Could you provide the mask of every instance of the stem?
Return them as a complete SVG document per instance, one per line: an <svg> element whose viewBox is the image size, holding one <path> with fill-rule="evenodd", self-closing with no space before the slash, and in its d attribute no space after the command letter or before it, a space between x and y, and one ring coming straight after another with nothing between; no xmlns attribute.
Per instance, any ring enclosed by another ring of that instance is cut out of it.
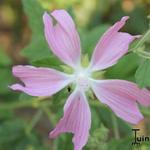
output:
<svg viewBox="0 0 150 150"><path fill-rule="evenodd" d="M58 149L58 142L59 144L58 140L60 139L56 138L54 142L53 148L54 150Z"/></svg>
<svg viewBox="0 0 150 150"><path fill-rule="evenodd" d="M138 50L134 53L136 53L140 56L146 59L150 59L150 53L145 51L138 51Z"/></svg>
<svg viewBox="0 0 150 150"><path fill-rule="evenodd" d="M40 119L42 115L42 110L38 110L34 117L31 121L29 125L27 126L26 131L29 135L31 131Z"/></svg>
<svg viewBox="0 0 150 150"><path fill-rule="evenodd" d="M119 139L120 137L118 126L117 120L114 114L112 114L112 118L113 128L114 134L116 139Z"/></svg>
<svg viewBox="0 0 150 150"><path fill-rule="evenodd" d="M53 115L53 114L46 105L44 105L41 107L43 111L44 111L47 116L49 120L52 125L53 126L54 126L56 122L55 123L55 119Z"/></svg>
<svg viewBox="0 0 150 150"><path fill-rule="evenodd" d="M136 53L137 52L139 47L140 47L144 44L148 37L149 35L150 37L150 29L149 29L142 38L136 45L135 47L128 51L132 51Z"/></svg>

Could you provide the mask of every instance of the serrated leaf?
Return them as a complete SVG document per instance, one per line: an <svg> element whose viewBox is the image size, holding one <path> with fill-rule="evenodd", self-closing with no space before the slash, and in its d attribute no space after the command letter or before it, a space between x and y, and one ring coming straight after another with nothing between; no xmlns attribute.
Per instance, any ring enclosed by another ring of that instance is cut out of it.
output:
<svg viewBox="0 0 150 150"><path fill-rule="evenodd" d="M135 76L137 84L142 88L148 86L150 86L150 60L149 59L145 59L141 64L137 70Z"/></svg>

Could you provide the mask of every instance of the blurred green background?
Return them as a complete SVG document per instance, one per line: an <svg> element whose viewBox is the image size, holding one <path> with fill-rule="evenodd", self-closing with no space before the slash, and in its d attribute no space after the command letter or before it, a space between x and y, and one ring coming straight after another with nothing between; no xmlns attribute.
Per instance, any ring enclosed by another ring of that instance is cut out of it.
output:
<svg viewBox="0 0 150 150"><path fill-rule="evenodd" d="M141 40L134 42L131 46L130 50L137 49L130 52L120 60L118 64L107 70L104 74L104 78L113 78L130 80L138 83L142 87L150 87L150 60L149 48L150 48L149 22L150 4L150 0L67 0L0 0L0 150L69 150L74 149L71 140L73 136L70 134L64 134L54 140L48 139L48 134L54 127L63 114L63 106L69 94L70 94L66 88L54 96L47 98L40 98L32 97L22 93L12 91L7 87L17 80L12 76L11 69L13 65L22 64L31 64L35 66L51 67L63 70L60 64L62 64L51 52L44 38L42 16L45 11L51 11L55 9L66 9L73 18L79 31L82 44L82 51L89 59L98 40L109 27L123 16L127 15L131 18L122 30L134 34L147 34ZM124 150L139 149L131 145L133 139L132 126L129 124L114 116L111 110L98 102L95 97L89 96L89 101L92 113L92 126L88 143L83 150ZM150 109L140 106L145 119L135 127L141 129L140 134L143 135L150 135ZM141 150L150 150L150 142L141 144Z"/></svg>

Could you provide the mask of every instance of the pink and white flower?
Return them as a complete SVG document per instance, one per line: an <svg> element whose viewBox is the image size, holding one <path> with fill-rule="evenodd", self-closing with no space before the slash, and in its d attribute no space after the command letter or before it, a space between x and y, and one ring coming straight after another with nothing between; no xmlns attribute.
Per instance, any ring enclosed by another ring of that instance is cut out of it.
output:
<svg viewBox="0 0 150 150"><path fill-rule="evenodd" d="M139 89L136 84L128 81L122 80L97 80L91 77L93 72L105 69L116 64L123 55L127 53L129 45L133 40L140 36L133 36L127 33L118 31L124 26L126 21L129 17L124 17L119 21L117 22L111 27L106 32L98 42L92 56L90 64L87 68L82 67L81 62L81 49L79 36L76 29L75 25L72 19L69 15L65 10L56 10L51 13L51 16L46 13L43 15L45 34L46 39L48 44L52 51L61 61L70 66L74 69L74 74L69 74L63 73L54 69L48 68L28 66L23 66L21 65L13 67L13 71L14 76L19 78L24 84L13 84L10 89L22 91L30 95L35 96L50 96L56 93L69 84L74 83L76 87L72 94L69 97L64 107L64 115L57 125L55 129L49 134L51 138L55 138L60 134L66 132L70 132L74 134L73 140L74 146L74 150L81 150L87 142L91 125L91 114L88 102L85 93L90 88L92 89L98 99L103 103L109 106L114 112L117 116L132 124L136 124L143 119L143 115L140 112L137 106L137 102L141 104L146 106L150 105L150 92L146 89ZM53 18L58 22L54 26Z"/></svg>

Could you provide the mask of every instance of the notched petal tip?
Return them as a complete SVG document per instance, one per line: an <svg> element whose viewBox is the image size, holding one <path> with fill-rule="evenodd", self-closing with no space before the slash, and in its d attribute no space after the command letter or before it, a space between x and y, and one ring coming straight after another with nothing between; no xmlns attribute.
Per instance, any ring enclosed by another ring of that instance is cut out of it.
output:
<svg viewBox="0 0 150 150"><path fill-rule="evenodd" d="M53 137L51 134L51 133L50 131L48 136L51 140Z"/></svg>
<svg viewBox="0 0 150 150"><path fill-rule="evenodd" d="M45 11L43 15L43 20L44 20L50 15Z"/></svg>
<svg viewBox="0 0 150 150"><path fill-rule="evenodd" d="M135 39L140 38L143 36L141 35L135 35L134 37Z"/></svg>
<svg viewBox="0 0 150 150"><path fill-rule="evenodd" d="M49 26L52 22L52 19L50 15L46 12L44 12L43 17L43 21L46 27L47 22Z"/></svg>
<svg viewBox="0 0 150 150"><path fill-rule="evenodd" d="M122 21L126 22L130 17L129 16L125 16L121 18L121 22Z"/></svg>
<svg viewBox="0 0 150 150"><path fill-rule="evenodd" d="M55 130L51 131L49 134L49 138L52 139L56 138L58 136L55 132Z"/></svg>
<svg viewBox="0 0 150 150"><path fill-rule="evenodd" d="M72 18L66 10L62 9L58 10L54 10L51 14L52 18L53 16L54 18L58 23L60 26L61 24L62 29L63 27L65 31L69 33L72 31L68 30L68 28L73 29L71 30L76 30L74 29L75 25L74 22Z"/></svg>
<svg viewBox="0 0 150 150"><path fill-rule="evenodd" d="M23 86L19 84L14 84L10 86L8 86L8 87L13 90L17 91L18 90L19 91L23 89Z"/></svg>
<svg viewBox="0 0 150 150"><path fill-rule="evenodd" d="M87 142L88 141L90 126L91 128L91 114L90 109L85 96L83 93L77 90L78 91L74 91L69 97L65 105L64 114L64 115L60 121L59 121L54 130L49 133L49 137L52 138L54 138L61 134L66 132L71 133L74 135L72 141L74 145L74 150L81 150Z"/></svg>
<svg viewBox="0 0 150 150"><path fill-rule="evenodd" d="M12 71L13 75L16 76L16 73L21 69L22 65L16 65L18 66L13 66Z"/></svg>
<svg viewBox="0 0 150 150"><path fill-rule="evenodd" d="M18 66L13 66L12 71L13 75L17 77L18 77L18 73L23 71L28 68L29 69L34 69L35 67L34 66L24 65L16 65Z"/></svg>
<svg viewBox="0 0 150 150"><path fill-rule="evenodd" d="M79 36L75 27L75 25L72 18L71 17L68 13L68 12L62 9L60 10L55 10L48 15L46 12L45 12L43 16L44 28L45 37L48 44L54 54L55 55L62 61L66 64L74 68L76 66L80 59L81 49Z"/></svg>
<svg viewBox="0 0 150 150"><path fill-rule="evenodd" d="M52 14L50 15L55 15L59 13L67 13L67 11L63 9L56 9L50 13Z"/></svg>

